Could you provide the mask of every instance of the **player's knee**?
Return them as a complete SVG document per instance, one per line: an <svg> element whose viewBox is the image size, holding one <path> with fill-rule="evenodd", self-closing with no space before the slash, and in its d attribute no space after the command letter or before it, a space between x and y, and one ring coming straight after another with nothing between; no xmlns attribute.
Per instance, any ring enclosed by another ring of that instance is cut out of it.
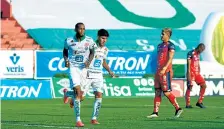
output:
<svg viewBox="0 0 224 129"><path fill-rule="evenodd" d="M192 90L193 85L192 87L192 85L188 85L187 88L188 90Z"/></svg>
<svg viewBox="0 0 224 129"><path fill-rule="evenodd" d="M102 93L100 92L94 92L95 96L95 98L102 98Z"/></svg>
<svg viewBox="0 0 224 129"><path fill-rule="evenodd" d="M155 91L155 96L161 96L161 89L156 88Z"/></svg>
<svg viewBox="0 0 224 129"><path fill-rule="evenodd" d="M165 96L169 96L170 95L170 91L163 91L163 92Z"/></svg>
<svg viewBox="0 0 224 129"><path fill-rule="evenodd" d="M79 86L75 86L77 87L73 87L73 91L74 90L77 97L80 97L81 95L81 87Z"/></svg>
<svg viewBox="0 0 224 129"><path fill-rule="evenodd" d="M200 84L201 88L207 88L206 84L201 84L201 86Z"/></svg>

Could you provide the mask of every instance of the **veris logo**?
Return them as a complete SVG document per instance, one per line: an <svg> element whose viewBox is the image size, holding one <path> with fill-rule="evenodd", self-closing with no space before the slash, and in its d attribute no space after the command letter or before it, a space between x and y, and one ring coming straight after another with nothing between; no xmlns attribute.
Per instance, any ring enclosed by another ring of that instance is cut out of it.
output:
<svg viewBox="0 0 224 129"><path fill-rule="evenodd" d="M19 65L18 66L19 59L20 61L20 56L18 56L15 52L13 55L9 57L13 65L14 66L11 66L7 67L7 71L10 72L24 72L24 67L23 67Z"/></svg>
<svg viewBox="0 0 224 129"><path fill-rule="evenodd" d="M12 57L11 55L10 58L13 64L16 65L20 58L20 56L17 56L15 52Z"/></svg>

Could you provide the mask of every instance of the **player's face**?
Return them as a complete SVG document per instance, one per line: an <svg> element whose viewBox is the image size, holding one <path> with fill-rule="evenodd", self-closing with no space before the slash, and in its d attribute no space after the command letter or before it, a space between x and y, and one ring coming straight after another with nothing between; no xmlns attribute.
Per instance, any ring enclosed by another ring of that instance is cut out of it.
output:
<svg viewBox="0 0 224 129"><path fill-rule="evenodd" d="M163 31L162 30L161 36L161 40L165 42L169 41L169 35Z"/></svg>
<svg viewBox="0 0 224 129"><path fill-rule="evenodd" d="M105 46L106 41L107 43L107 38L109 37L103 36L99 36L98 39L100 47L101 46Z"/></svg>
<svg viewBox="0 0 224 129"><path fill-rule="evenodd" d="M198 47L198 52L199 54L203 52L205 50L205 46L203 45L202 45Z"/></svg>
<svg viewBox="0 0 224 129"><path fill-rule="evenodd" d="M76 34L77 32L80 36L84 36L85 32L85 26L83 24L79 24L77 29L76 30Z"/></svg>

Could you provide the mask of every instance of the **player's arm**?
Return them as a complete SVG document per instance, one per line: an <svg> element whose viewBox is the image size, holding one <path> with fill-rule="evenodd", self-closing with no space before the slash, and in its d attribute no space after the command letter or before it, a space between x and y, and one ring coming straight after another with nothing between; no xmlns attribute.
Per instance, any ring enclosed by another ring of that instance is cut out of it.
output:
<svg viewBox="0 0 224 129"><path fill-rule="evenodd" d="M168 60L166 64L163 68L163 70L166 70L168 67L172 62L174 56L175 50L175 46L174 45L170 45L168 49L169 49L169 55Z"/></svg>
<svg viewBox="0 0 224 129"><path fill-rule="evenodd" d="M191 80L191 75L190 77L191 71L191 67L190 69L191 65L192 52L189 52L187 55L187 80Z"/></svg>
<svg viewBox="0 0 224 129"><path fill-rule="evenodd" d="M105 58L104 60L103 58L103 67L107 70L109 74L113 77L115 76L113 72L111 71L109 66L108 65Z"/></svg>
<svg viewBox="0 0 224 129"><path fill-rule="evenodd" d="M87 61L88 62L85 62L86 67L90 67L89 66L92 61L94 57L94 50L96 46L95 42L92 41L92 45L91 43L89 50L90 52L89 57Z"/></svg>
<svg viewBox="0 0 224 129"><path fill-rule="evenodd" d="M68 51L67 38L64 45L63 54L63 55L65 63L65 67L69 67L68 53Z"/></svg>
<svg viewBox="0 0 224 129"><path fill-rule="evenodd" d="M191 70L190 65L191 67L191 60L189 58L187 61L187 80L191 80L191 75L190 77Z"/></svg>

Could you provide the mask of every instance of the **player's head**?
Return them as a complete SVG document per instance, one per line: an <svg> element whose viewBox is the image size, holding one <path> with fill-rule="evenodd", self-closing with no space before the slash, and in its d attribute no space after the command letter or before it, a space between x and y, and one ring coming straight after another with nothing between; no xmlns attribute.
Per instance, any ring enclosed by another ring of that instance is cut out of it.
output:
<svg viewBox="0 0 224 129"><path fill-rule="evenodd" d="M109 35L108 31L104 29L101 29L99 30L97 36L98 34L98 39L97 39L99 43L100 46L104 46L109 36Z"/></svg>
<svg viewBox="0 0 224 129"><path fill-rule="evenodd" d="M85 25L82 23L80 22L76 24L75 27L75 31L77 35L81 36L81 37L85 35Z"/></svg>
<svg viewBox="0 0 224 129"><path fill-rule="evenodd" d="M205 49L205 45L202 43L200 43L196 48L196 50L199 54L203 52Z"/></svg>
<svg viewBox="0 0 224 129"><path fill-rule="evenodd" d="M164 42L168 42L172 34L172 32L171 28L164 28L161 33L161 40Z"/></svg>

